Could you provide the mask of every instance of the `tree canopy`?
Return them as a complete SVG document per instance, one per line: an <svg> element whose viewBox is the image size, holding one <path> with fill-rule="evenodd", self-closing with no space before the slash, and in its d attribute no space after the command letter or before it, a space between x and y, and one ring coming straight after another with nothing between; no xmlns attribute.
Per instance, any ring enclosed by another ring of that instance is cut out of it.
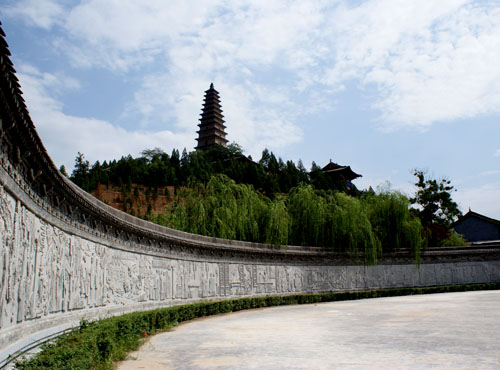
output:
<svg viewBox="0 0 500 370"><path fill-rule="evenodd" d="M240 145L230 144L227 148L215 146L203 151L181 152L175 149L169 155L158 148L144 150L140 157L125 156L118 160L96 162L91 166L82 153L78 153L71 179L85 190L92 192L99 183L119 186L123 193L132 192L132 184L140 184L146 187L146 199L157 196L159 187L173 186L175 191L164 212L152 215L148 202L148 212L140 216L163 225L193 233L224 238L283 245L326 246L336 253L347 253L352 257L363 256L365 263L373 263L383 253L409 248L417 258L422 245L438 246L464 241L460 238L450 242L451 224L460 214L457 204L450 198L453 187L448 179L429 179L424 171L415 170L417 192L411 200L398 192L387 189L376 193L372 190L360 192L354 187L347 189L345 181L327 176L315 162L308 173L301 162L285 161L266 149L257 163L244 155ZM418 209L411 209L410 204L418 205ZM134 185L134 193L139 191Z"/></svg>
<svg viewBox="0 0 500 370"><path fill-rule="evenodd" d="M157 148L143 150L140 157L134 158L130 155L124 156L118 160L105 161L101 164L98 160L91 166L82 153L77 154L71 180L88 192L92 192L98 184L129 185L133 183L145 185L146 187L171 186L187 186L194 181L206 184L214 175L223 174L232 179L237 183L252 185L255 189L273 198L277 193L286 193L291 189L302 183L313 184L316 189L334 189L348 192L343 181L334 181L322 173L321 168L314 164L311 173L307 172L300 159L297 166L292 160L285 161L275 155L267 149L263 151L261 159L257 162L244 155L241 147L237 143L232 143L226 148L217 145L203 151L188 152L184 149L181 155L177 149L172 150L170 155Z"/></svg>
<svg viewBox="0 0 500 370"><path fill-rule="evenodd" d="M415 195L411 200L412 204L419 206L414 211L420 219L422 224L429 234L429 242L431 246L438 246L451 237L453 233L451 229L452 224L462 214L457 204L452 198L452 193L456 189L451 185L451 181L445 178L437 179L429 178L426 172L422 170L414 169L414 174L417 178L415 185L417 189Z"/></svg>
<svg viewBox="0 0 500 370"><path fill-rule="evenodd" d="M417 188L414 198L411 199L412 204L416 204L421 207L417 212L424 226L429 226L435 224L449 227L461 214L457 203L453 201L451 194L455 190L451 183L451 181L445 178L440 179L426 178L427 174L421 170L414 170L414 174L418 180L415 184Z"/></svg>

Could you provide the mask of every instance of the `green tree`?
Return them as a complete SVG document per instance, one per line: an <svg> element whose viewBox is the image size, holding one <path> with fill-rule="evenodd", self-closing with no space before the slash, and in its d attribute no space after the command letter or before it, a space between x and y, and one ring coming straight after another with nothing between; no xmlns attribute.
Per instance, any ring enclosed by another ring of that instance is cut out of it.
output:
<svg viewBox="0 0 500 370"><path fill-rule="evenodd" d="M427 231L429 239L429 245L433 247L445 244L445 240L450 237L451 227L452 223L462 214L458 207L457 203L453 201L451 194L455 190L450 181L446 178L438 179L429 178L425 171L415 169L414 174L418 180L415 184L417 190L414 198L411 198L411 203L419 206L414 211L420 219L422 224Z"/></svg>
<svg viewBox="0 0 500 370"><path fill-rule="evenodd" d="M66 169L64 165L61 165L59 169L59 172L66 177L68 177L68 175Z"/></svg>
<svg viewBox="0 0 500 370"><path fill-rule="evenodd" d="M325 222L326 212L326 199L316 194L312 185L301 185L290 190L288 201L288 209L291 219L291 239L292 243L297 245L322 246L322 229Z"/></svg>
<svg viewBox="0 0 500 370"><path fill-rule="evenodd" d="M418 262L419 258L419 252L422 245L422 226L419 218L410 212L409 206L410 202L407 197L396 191L392 191L388 188L381 191L377 194L373 191L363 194L362 199L375 235L380 242L383 252L393 252L403 248L411 249Z"/></svg>
<svg viewBox="0 0 500 370"><path fill-rule="evenodd" d="M75 163L74 168L72 174L70 178L73 182L83 189L88 191L89 176L90 166L89 162L86 160L83 153L78 152L78 153L75 159Z"/></svg>
<svg viewBox="0 0 500 370"><path fill-rule="evenodd" d="M227 145L227 149L232 156L235 157L243 155L243 150L242 146L235 142L233 142Z"/></svg>
<svg viewBox="0 0 500 370"><path fill-rule="evenodd" d="M158 158L165 154L165 152L161 149L157 147L153 148L155 149L144 149L141 153L142 157L147 158L150 162L154 160L152 159Z"/></svg>
<svg viewBox="0 0 500 370"><path fill-rule="evenodd" d="M444 178L438 180L430 178L426 178L426 172L419 170L414 170L414 174L418 180L415 184L417 188L414 198L411 199L412 204L417 204L421 208L417 212L424 226L429 226L433 224L441 225L449 228L454 221L462 214L458 207L457 203L452 200L451 192L456 191L449 180Z"/></svg>

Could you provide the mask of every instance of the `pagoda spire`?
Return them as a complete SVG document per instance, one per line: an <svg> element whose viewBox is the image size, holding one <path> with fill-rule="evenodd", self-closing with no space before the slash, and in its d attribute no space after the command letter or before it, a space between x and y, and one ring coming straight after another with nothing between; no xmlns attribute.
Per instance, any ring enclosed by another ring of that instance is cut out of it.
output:
<svg viewBox="0 0 500 370"><path fill-rule="evenodd" d="M199 129L197 132L199 136L196 140L198 141L197 150L203 150L215 145L219 145L226 147L228 140L224 137L226 137L224 121L221 108L219 94L215 89L213 83L211 83L210 87L205 93L204 101L200 120Z"/></svg>

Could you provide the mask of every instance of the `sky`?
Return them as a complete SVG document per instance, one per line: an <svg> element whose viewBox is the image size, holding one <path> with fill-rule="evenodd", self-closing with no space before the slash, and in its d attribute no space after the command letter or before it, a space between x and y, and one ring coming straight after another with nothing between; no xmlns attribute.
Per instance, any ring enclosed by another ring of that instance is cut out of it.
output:
<svg viewBox="0 0 500 370"><path fill-rule="evenodd" d="M157 147L170 154L173 148L194 150L204 94L212 81L220 96L226 122L227 139L242 146L245 153L257 161L266 147L285 160L301 161L309 168L313 160L322 167L330 161L349 166L363 177L353 181L359 189L390 187L411 196L415 190L413 169L426 170L431 178L448 178L457 191L452 194L464 213L469 209L500 220L500 1L424 0L335 1L331 0L249 0L227 1L203 0L163 1L117 0L0 0L0 18L27 105L37 131L57 167L64 165L71 172L78 151L90 162L118 159L124 155L139 156L142 150Z"/></svg>

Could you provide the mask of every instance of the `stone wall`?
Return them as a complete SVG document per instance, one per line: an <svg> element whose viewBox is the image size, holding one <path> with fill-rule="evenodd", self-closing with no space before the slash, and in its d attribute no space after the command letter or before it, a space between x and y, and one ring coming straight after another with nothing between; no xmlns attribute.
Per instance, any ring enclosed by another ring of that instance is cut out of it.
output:
<svg viewBox="0 0 500 370"><path fill-rule="evenodd" d="M127 312L201 300L275 294L285 294L309 292L323 292L356 289L422 286L500 281L500 260L424 263L418 268L410 259L404 264L381 264L374 266L340 264L326 264L312 258L280 261L247 251L245 257L226 255L203 256L193 252L188 256L176 256L171 250L151 250L149 240L131 243L122 239L100 235L100 240L90 231L71 223L63 224L51 212L33 204L29 208L4 186L0 186L0 232L3 252L0 256L1 275L0 316L0 339L5 347L40 331L75 325L82 318L92 319Z"/></svg>
<svg viewBox="0 0 500 370"><path fill-rule="evenodd" d="M0 363L9 353L29 343L78 324L80 318L93 319L127 312L196 301L274 294L325 292L340 290L492 282L500 282L500 253L497 247L466 248L426 251L422 257L422 265L418 268L407 250L386 257L375 266L356 265L346 257L333 257L328 250L289 246L285 248L212 238L180 232L146 222L107 206L75 186L60 174L43 147L22 98L5 42L0 38L0 328Z"/></svg>

